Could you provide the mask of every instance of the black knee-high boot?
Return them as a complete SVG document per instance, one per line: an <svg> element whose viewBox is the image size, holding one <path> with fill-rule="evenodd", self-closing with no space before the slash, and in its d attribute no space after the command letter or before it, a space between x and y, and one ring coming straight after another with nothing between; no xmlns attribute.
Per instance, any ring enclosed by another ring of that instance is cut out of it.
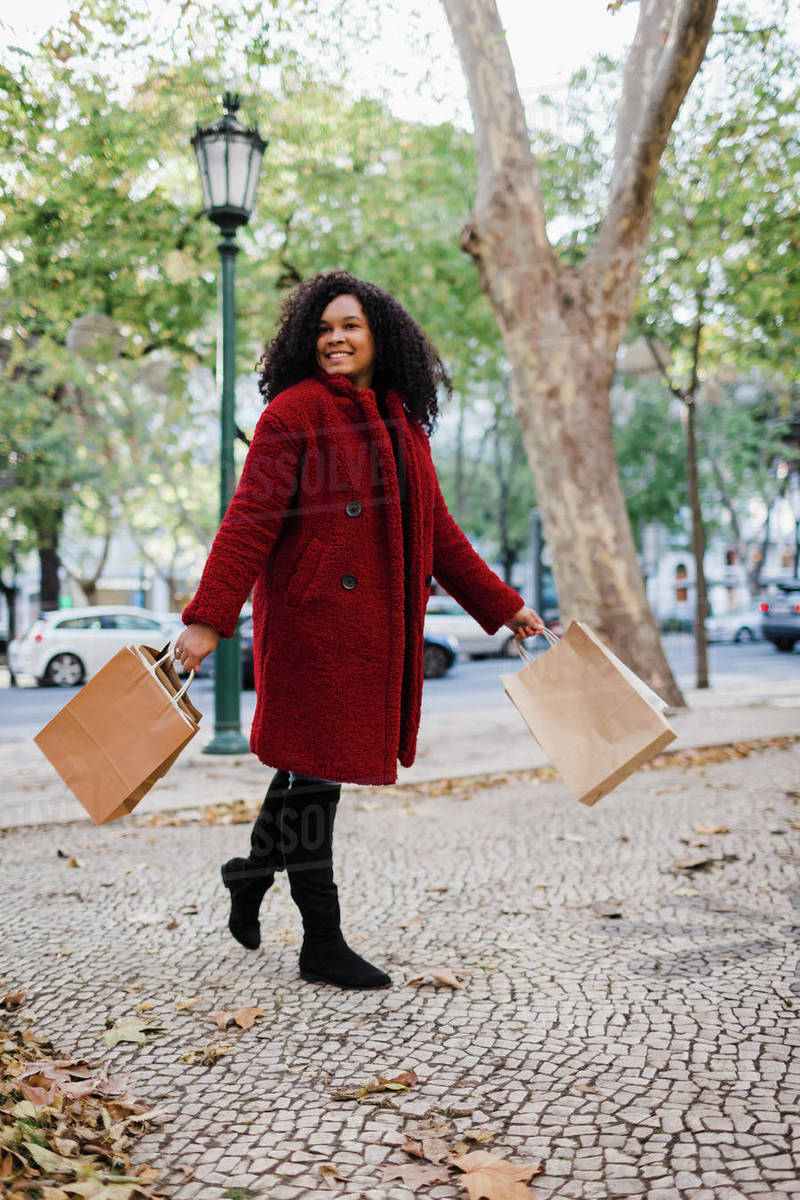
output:
<svg viewBox="0 0 800 1200"><path fill-rule="evenodd" d="M330 784L297 776L287 791L280 818L281 830L280 844L289 879L291 895L302 916L304 935L299 961L301 978L309 981L330 983L343 988L368 989L385 987L391 984L390 976L368 962L349 947L341 934L338 890L333 878L332 851L333 826L341 785Z"/></svg>
<svg viewBox="0 0 800 1200"><path fill-rule="evenodd" d="M259 909L264 896L274 881L274 871L283 866L282 854L278 846L279 818L288 786L289 775L287 771L278 770L271 782L258 817L251 832L251 849L247 858L238 857L227 861L221 868L222 879L231 896L231 909L229 919L229 929L234 938L248 949L258 949L260 942Z"/></svg>

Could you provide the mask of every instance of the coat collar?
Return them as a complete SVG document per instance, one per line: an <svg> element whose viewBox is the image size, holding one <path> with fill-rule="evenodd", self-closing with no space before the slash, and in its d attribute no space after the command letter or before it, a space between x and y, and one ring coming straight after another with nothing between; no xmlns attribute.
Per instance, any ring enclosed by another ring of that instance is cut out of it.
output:
<svg viewBox="0 0 800 1200"><path fill-rule="evenodd" d="M318 367L314 373L314 378L325 386L331 394L344 397L353 401L367 414L380 416L375 393L372 389L358 389L346 376L329 374ZM394 389L387 389L386 406L389 417L397 421L403 421L406 416L402 395Z"/></svg>

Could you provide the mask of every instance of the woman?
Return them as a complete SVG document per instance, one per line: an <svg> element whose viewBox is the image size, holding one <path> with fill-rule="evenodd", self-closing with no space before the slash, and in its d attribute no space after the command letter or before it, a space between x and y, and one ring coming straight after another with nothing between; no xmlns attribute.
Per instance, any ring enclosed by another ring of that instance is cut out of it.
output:
<svg viewBox="0 0 800 1200"><path fill-rule="evenodd" d="M388 785L397 781L397 760L406 767L414 762L421 707L424 617L433 577L491 634L505 623L519 639L542 630L542 619L485 564L450 516L436 477L428 440L437 414L437 385L451 386L440 357L405 310L387 292L343 272L329 272L299 284L283 305L278 332L261 359L260 387L268 406L259 419L237 488L214 541L197 593L181 615L187 627L177 642L176 655L186 669L196 668L222 637L232 637L242 605L253 591L253 645L257 700L250 745L261 761L277 769L253 830L249 856L223 864L222 878L231 895L230 933L249 949L260 945L259 906L279 867L287 869L292 897L302 914L301 977L351 988L388 987L391 978L350 949L341 934L337 890L332 871L332 828L342 782Z"/></svg>

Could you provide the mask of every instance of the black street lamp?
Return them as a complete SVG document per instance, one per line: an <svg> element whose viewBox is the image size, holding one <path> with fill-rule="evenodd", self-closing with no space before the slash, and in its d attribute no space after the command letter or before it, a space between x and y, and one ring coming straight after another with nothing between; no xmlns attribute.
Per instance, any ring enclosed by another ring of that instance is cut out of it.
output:
<svg viewBox="0 0 800 1200"><path fill-rule="evenodd" d="M235 439L235 259L239 248L236 242L236 229L250 220L264 150L267 143L257 132L241 124L236 117L239 106L239 96L226 92L223 98L224 116L207 128L198 126L192 140L201 179L205 214L219 227L222 237L218 247L221 261L219 291L220 327L220 352L218 356L218 374L221 380L220 519L224 516L235 487L234 443ZM215 733L203 752L214 754L238 754L248 751L248 744L241 731L240 712L241 670L238 631L233 638L220 641L215 654Z"/></svg>

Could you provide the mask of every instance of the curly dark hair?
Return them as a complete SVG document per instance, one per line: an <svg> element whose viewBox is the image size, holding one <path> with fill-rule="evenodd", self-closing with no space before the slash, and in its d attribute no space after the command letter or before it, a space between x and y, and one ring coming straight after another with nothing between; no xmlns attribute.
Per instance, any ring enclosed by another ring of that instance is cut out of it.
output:
<svg viewBox="0 0 800 1200"><path fill-rule="evenodd" d="M433 432L438 414L437 387L441 385L451 396L452 383L439 354L420 328L395 298L379 287L338 269L318 274L296 286L281 305L278 332L266 348L259 362L259 389L267 404L281 391L313 374L316 369L316 345L320 318L327 305L338 296L346 294L357 298L366 316L375 344L376 356L373 388L378 396L391 387L402 395L406 409L420 421L428 436Z"/></svg>

